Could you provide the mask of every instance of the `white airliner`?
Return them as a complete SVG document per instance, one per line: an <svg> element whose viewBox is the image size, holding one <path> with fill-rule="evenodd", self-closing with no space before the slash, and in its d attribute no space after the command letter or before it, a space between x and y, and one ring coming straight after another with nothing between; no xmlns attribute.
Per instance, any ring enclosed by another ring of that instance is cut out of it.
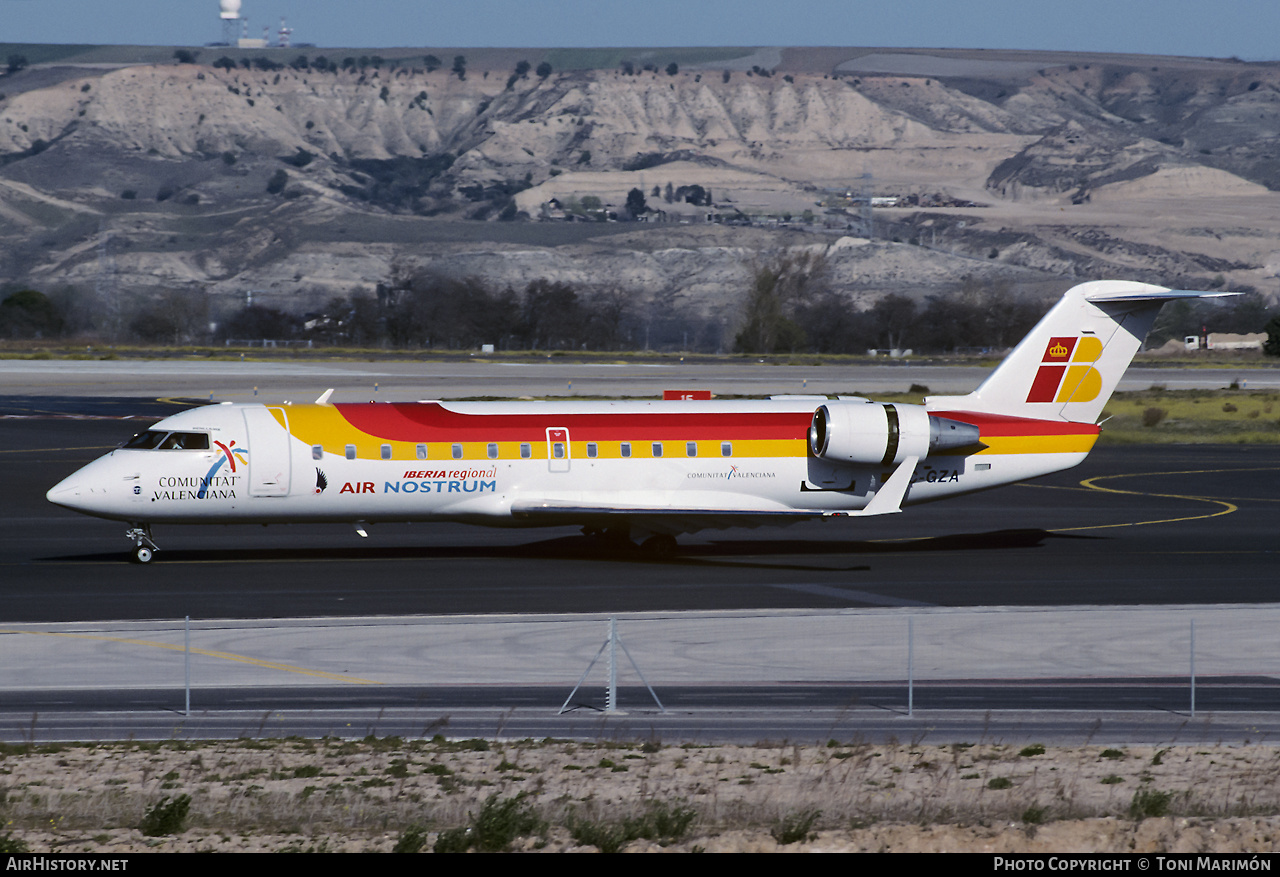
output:
<svg viewBox="0 0 1280 877"><path fill-rule="evenodd" d="M1100 413L1166 300L1222 294L1181 291L1135 282L1094 281L1071 288L978 389L965 396L929 396L922 405L876 403L862 398L780 397L756 401L666 401L329 404L328 393L310 405L221 404L192 409L166 418L58 483L46 494L50 502L91 515L127 522L133 561L147 564L157 549L150 530L154 524L348 522L363 536L364 525L380 522L457 521L495 526L581 525L586 532L633 539L659 555L675 550L675 535L710 528L785 524L808 518L883 515L920 503L1019 481L1079 465L1097 439Z"/></svg>

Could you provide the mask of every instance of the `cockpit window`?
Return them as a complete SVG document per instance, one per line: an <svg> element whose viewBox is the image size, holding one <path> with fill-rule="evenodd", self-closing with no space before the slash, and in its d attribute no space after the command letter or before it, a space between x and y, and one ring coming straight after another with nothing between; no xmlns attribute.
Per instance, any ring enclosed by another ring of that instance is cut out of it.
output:
<svg viewBox="0 0 1280 877"><path fill-rule="evenodd" d="M209 435L204 433L175 432L148 430L134 436L119 447L124 449L197 450L208 450L210 446Z"/></svg>
<svg viewBox="0 0 1280 877"><path fill-rule="evenodd" d="M126 449L155 449L169 433L150 430L136 434L127 441L123 443L120 447Z"/></svg>
<svg viewBox="0 0 1280 877"><path fill-rule="evenodd" d="M206 450L210 448L209 436L204 433L173 432L161 444L160 448L168 450Z"/></svg>

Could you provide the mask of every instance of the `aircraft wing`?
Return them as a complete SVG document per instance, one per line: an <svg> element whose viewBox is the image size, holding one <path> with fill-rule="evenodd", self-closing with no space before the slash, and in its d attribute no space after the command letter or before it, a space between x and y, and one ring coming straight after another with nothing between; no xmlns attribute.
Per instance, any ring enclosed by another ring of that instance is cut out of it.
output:
<svg viewBox="0 0 1280 877"><path fill-rule="evenodd" d="M624 519L653 532L672 534L690 533L705 529L725 529L739 527L784 526L808 519L845 515L849 513L820 510L716 508L703 508L617 504L597 505L549 500L525 500L513 504L511 511L513 518L539 525L595 523L606 526Z"/></svg>
<svg viewBox="0 0 1280 877"><path fill-rule="evenodd" d="M844 510L787 508L782 506L749 508L742 505L743 495L726 495L724 504L698 507L674 505L660 502L623 502L600 504L596 496L589 501L561 498L530 499L520 500L512 505L511 513L514 518L534 524L546 525L588 522L605 525L624 517L655 532L688 533L704 529L724 529L736 527L785 526L803 520L830 517L851 517L872 516L899 512L916 460L914 456L893 475L865 508Z"/></svg>
<svg viewBox="0 0 1280 877"><path fill-rule="evenodd" d="M740 494L702 495L704 499L722 499L722 504L696 507L670 504L668 495L633 494L616 503L599 504L597 496L586 498L567 497L519 500L511 506L511 516L533 523L544 524L589 522L606 524L621 517L640 522L653 532L686 533L704 529L724 529L734 527L784 526L805 519L829 517L859 517L899 513L918 459L913 456L903 461L864 508L843 510L789 508L778 504L762 503L751 508L743 503L757 498Z"/></svg>

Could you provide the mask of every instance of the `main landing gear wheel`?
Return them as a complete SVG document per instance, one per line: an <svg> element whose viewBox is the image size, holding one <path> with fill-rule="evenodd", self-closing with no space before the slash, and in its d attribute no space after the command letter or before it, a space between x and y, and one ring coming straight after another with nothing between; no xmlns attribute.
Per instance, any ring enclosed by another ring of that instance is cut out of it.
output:
<svg viewBox="0 0 1280 877"><path fill-rule="evenodd" d="M641 543L640 549L651 557L660 558L671 558L677 551L677 541L673 536L661 534L652 536Z"/></svg>
<svg viewBox="0 0 1280 877"><path fill-rule="evenodd" d="M137 545L132 550L130 556L132 562L139 564L147 564L151 563L154 557L154 553L152 549L144 545Z"/></svg>

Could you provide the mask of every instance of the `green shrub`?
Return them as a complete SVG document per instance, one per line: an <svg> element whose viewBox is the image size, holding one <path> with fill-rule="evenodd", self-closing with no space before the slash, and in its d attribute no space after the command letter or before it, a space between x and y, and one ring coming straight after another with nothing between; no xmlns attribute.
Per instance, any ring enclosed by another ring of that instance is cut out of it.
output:
<svg viewBox="0 0 1280 877"><path fill-rule="evenodd" d="M696 813L692 808L681 806L672 806L660 801L650 803L645 812L638 818L624 821L624 826L632 839L642 838L662 843L678 840L685 835L696 817Z"/></svg>
<svg viewBox="0 0 1280 877"><path fill-rule="evenodd" d="M499 798L497 794L491 795L484 803L470 825L441 832L432 848L436 853L451 853L464 852L473 847L483 852L505 851L517 837L535 834L542 829L543 824L534 810L523 802L526 795L522 793L504 800Z"/></svg>
<svg viewBox="0 0 1280 877"><path fill-rule="evenodd" d="M282 169L278 169L271 177L267 184L266 191L271 194L279 194L284 190L288 182L288 174Z"/></svg>
<svg viewBox="0 0 1280 877"><path fill-rule="evenodd" d="M603 853L616 853L621 851L625 845L633 839L622 824L578 819L572 816L567 823L567 827L575 842L582 846L593 846Z"/></svg>
<svg viewBox="0 0 1280 877"><path fill-rule="evenodd" d="M29 845L24 841L10 833L0 834L0 854L24 854L30 852Z"/></svg>
<svg viewBox="0 0 1280 877"><path fill-rule="evenodd" d="M1041 807L1031 806L1024 811L1021 817L1021 821L1027 824L1034 825L1042 824L1046 820L1048 812L1047 808Z"/></svg>
<svg viewBox="0 0 1280 877"><path fill-rule="evenodd" d="M403 832L392 849L392 853L418 853L425 845L427 837L426 831L420 826L412 826Z"/></svg>
<svg viewBox="0 0 1280 877"><path fill-rule="evenodd" d="M474 823L477 847L483 851L494 851L506 849L516 837L536 833L542 824L534 810L524 803L525 794L521 793L503 801L495 794L487 799Z"/></svg>
<svg viewBox="0 0 1280 877"><path fill-rule="evenodd" d="M1138 820L1163 816L1167 814L1173 797L1173 793L1154 790L1141 790L1136 792L1130 805L1129 812L1130 817Z"/></svg>
<svg viewBox="0 0 1280 877"><path fill-rule="evenodd" d="M1021 757L1028 757L1044 755L1046 750L1043 744L1035 744L1033 745L1027 746L1020 750L1019 755Z"/></svg>
<svg viewBox="0 0 1280 877"><path fill-rule="evenodd" d="M821 816L821 811L814 809L807 809L788 813L777 822L770 832L777 843L781 845L787 845L812 839L815 835L812 829L817 820Z"/></svg>
<svg viewBox="0 0 1280 877"><path fill-rule="evenodd" d="M1011 788L1013 785L1012 781L1006 777L995 777L988 781L987 786L988 789L997 790L1003 790Z"/></svg>
<svg viewBox="0 0 1280 877"><path fill-rule="evenodd" d="M471 834L473 830L469 827L461 827L441 832L432 848L434 853L464 853L469 849L472 843Z"/></svg>
<svg viewBox="0 0 1280 877"><path fill-rule="evenodd" d="M146 837L159 837L180 833L184 828L191 802L191 795L183 794L172 800L167 796L148 809L139 828Z"/></svg>

